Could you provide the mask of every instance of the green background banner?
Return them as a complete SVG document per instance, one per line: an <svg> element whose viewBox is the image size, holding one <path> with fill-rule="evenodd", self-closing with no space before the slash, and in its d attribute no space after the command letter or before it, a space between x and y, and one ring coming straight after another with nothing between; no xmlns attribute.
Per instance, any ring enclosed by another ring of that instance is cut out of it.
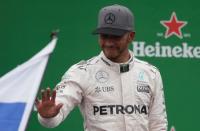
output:
<svg viewBox="0 0 200 131"><path fill-rule="evenodd" d="M199 94L200 90L199 86L200 80L200 47L199 36L200 10L199 6L200 2L196 0L168 0L160 1L138 0L89 0L85 1L81 0L75 0L71 1L63 0L42 0L20 0L16 1L8 0L1 0L0 3L0 56L1 61L0 66L0 77L13 68L27 60L41 49L50 41L49 34L54 29L60 29L59 38L57 46L49 61L43 80L41 84L41 89L50 86L52 89L60 80L65 71L72 65L83 59L87 59L99 53L100 49L98 45L97 36L92 36L91 32L95 29L97 21L97 15L100 8L107 5L116 4L121 4L126 6L134 12L135 17L136 37L134 41L130 46L130 49L135 51L135 55L140 59L145 60L159 68L163 79L168 117L169 125L169 130L173 125L177 131L196 131L200 130L199 121L200 115ZM59 126L53 129L48 129L41 126L38 122L37 117L37 113L33 111L27 126L27 131L64 131L68 130L79 131L83 130L83 120L77 107L75 108L65 121Z"/></svg>

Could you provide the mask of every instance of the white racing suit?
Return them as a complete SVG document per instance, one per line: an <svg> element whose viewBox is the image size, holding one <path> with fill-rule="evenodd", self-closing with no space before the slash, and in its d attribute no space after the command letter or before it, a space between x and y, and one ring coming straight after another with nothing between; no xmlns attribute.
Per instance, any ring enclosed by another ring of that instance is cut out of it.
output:
<svg viewBox="0 0 200 131"><path fill-rule="evenodd" d="M130 50L131 57L128 62L123 64L115 63L106 58L102 51L99 56L93 58L87 61L80 62L72 66L64 75L61 82L56 87L57 93L56 102L64 104L57 116L48 119L44 118L39 115L38 116L40 123L46 127L52 128L60 124L67 116L74 107L78 105L84 118L84 130L87 131L167 131L167 119L164 98L162 79L158 70L154 67L145 62L139 60L134 57L132 52Z"/></svg>

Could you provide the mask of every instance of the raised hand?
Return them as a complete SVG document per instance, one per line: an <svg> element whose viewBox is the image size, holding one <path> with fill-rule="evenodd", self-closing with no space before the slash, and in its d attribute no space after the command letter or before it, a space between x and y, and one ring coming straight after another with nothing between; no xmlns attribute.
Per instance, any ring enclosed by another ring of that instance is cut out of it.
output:
<svg viewBox="0 0 200 131"><path fill-rule="evenodd" d="M56 95L56 91L54 90L51 92L50 88L45 89L47 90L41 90L42 99L40 100L37 98L35 102L37 109L40 115L45 118L50 118L56 116L59 112L61 108L64 105L61 103L56 105L55 102Z"/></svg>

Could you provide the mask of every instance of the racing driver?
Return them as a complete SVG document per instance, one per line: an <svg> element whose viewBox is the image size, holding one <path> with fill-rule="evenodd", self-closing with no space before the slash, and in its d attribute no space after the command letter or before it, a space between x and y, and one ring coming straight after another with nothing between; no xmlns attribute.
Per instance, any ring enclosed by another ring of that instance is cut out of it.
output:
<svg viewBox="0 0 200 131"><path fill-rule="evenodd" d="M42 96L41 100L37 99L36 104L38 111L38 117L39 121L43 126L51 128L58 126L68 115L75 106L79 106L79 107L84 119L84 130L87 131L167 131L167 119L164 98L162 79L158 69L151 65L134 57L133 52L128 49L129 44L131 43L135 36L134 17L132 13L128 8L121 5L113 5L104 7L100 10L98 18L98 25L93 34L97 34L99 39L99 44L102 50L99 55L92 58L86 61L82 61L72 66L63 76L61 82L56 85L55 90L51 91L50 88L41 91Z"/></svg>

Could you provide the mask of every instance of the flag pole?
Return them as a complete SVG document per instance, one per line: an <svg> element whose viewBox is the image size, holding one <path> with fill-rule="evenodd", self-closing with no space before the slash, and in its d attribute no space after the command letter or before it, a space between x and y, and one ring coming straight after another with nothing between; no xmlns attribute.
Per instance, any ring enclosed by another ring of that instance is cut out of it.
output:
<svg viewBox="0 0 200 131"><path fill-rule="evenodd" d="M51 41L58 38L58 33L61 31L58 29L54 30L50 33L50 35ZM27 122L25 129L26 129L30 119L31 114L30 116L29 114ZM41 80L42 81L43 78L46 71L46 67L45 67ZM36 99L38 93L40 89L40 85L37 91L36 95L34 99ZM50 53L48 59L46 66L47 66L51 55ZM33 104L32 107L32 111L33 111L35 104ZM41 82L39 83L41 84Z"/></svg>
<svg viewBox="0 0 200 131"><path fill-rule="evenodd" d="M60 31L61 30L57 29L53 31L52 31L50 35L51 39L57 38L58 34Z"/></svg>

